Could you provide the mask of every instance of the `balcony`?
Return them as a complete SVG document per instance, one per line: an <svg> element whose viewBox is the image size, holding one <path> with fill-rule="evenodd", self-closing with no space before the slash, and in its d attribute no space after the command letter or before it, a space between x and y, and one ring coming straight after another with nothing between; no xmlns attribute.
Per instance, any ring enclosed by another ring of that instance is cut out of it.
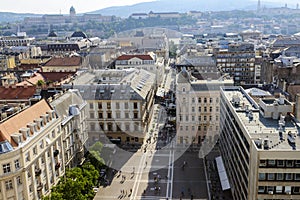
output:
<svg viewBox="0 0 300 200"><path fill-rule="evenodd" d="M35 176L40 176L42 171L42 170L38 168L36 169L35 170Z"/></svg>
<svg viewBox="0 0 300 200"><path fill-rule="evenodd" d="M58 170L59 169L61 164L60 163L59 161L57 164L56 162L55 169L56 170Z"/></svg>
<svg viewBox="0 0 300 200"><path fill-rule="evenodd" d="M59 150L55 150L53 153L54 157L57 157L59 153Z"/></svg>
<svg viewBox="0 0 300 200"><path fill-rule="evenodd" d="M41 183L37 185L37 191L41 191L43 188L43 184Z"/></svg>

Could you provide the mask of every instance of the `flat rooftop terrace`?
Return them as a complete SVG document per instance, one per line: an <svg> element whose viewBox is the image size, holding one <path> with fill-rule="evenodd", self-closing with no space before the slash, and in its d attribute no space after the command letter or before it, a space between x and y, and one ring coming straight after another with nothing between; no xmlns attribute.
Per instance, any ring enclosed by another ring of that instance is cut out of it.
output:
<svg viewBox="0 0 300 200"><path fill-rule="evenodd" d="M259 107L256 103L242 88L238 87L223 87L222 91L230 105L235 111L234 114L245 128L248 133L244 135L250 140L255 141L257 147L261 150L273 151L292 150L300 150L300 141L299 128L291 116L285 116L285 125L281 131L279 129L279 120L275 120L271 118L265 118L261 115L259 111ZM267 143L268 148L264 148L264 143ZM258 147L260 142L261 147L262 148Z"/></svg>

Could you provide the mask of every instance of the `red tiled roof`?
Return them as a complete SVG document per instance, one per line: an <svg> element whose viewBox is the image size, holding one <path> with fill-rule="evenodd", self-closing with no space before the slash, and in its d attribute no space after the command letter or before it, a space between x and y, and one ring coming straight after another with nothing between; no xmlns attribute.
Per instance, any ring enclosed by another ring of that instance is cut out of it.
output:
<svg viewBox="0 0 300 200"><path fill-rule="evenodd" d="M40 72L40 73L44 78L46 82L48 81L55 82L59 82L64 79L66 79L70 76L72 76L76 73L74 72Z"/></svg>
<svg viewBox="0 0 300 200"><path fill-rule="evenodd" d="M28 99L34 95L36 91L36 87L34 86L22 87L24 86L14 86L10 87L0 87L0 99Z"/></svg>
<svg viewBox="0 0 300 200"><path fill-rule="evenodd" d="M35 119L40 118L41 115L46 114L46 112L52 110L48 103L43 99L37 103L27 109L12 117L0 124L0 142L6 140L8 140L13 146L17 146L17 144L11 139L11 135L19 132L19 129L27 126L27 124L33 122Z"/></svg>
<svg viewBox="0 0 300 200"><path fill-rule="evenodd" d="M136 57L142 60L153 60L153 58L149 55L123 55L121 56L120 56L116 59L119 60L129 60L135 57Z"/></svg>
<svg viewBox="0 0 300 200"><path fill-rule="evenodd" d="M16 84L16 86L20 86L31 85L36 85L40 79L41 80L44 81L44 77L39 73L35 73L32 77L28 79Z"/></svg>
<svg viewBox="0 0 300 200"><path fill-rule="evenodd" d="M56 67L65 66L80 66L81 64L81 57L70 57L58 58L54 57L50 59L44 66L51 66L53 67L58 66Z"/></svg>

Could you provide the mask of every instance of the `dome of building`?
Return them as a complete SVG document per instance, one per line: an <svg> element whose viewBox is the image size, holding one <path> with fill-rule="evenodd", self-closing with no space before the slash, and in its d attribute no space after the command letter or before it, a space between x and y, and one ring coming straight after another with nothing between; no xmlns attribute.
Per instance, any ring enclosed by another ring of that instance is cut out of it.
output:
<svg viewBox="0 0 300 200"><path fill-rule="evenodd" d="M75 13L76 12L74 7L72 6L71 5L70 12L71 13Z"/></svg>
<svg viewBox="0 0 300 200"><path fill-rule="evenodd" d="M84 32L80 31L75 31L71 36L71 38L87 38L87 36Z"/></svg>
<svg viewBox="0 0 300 200"><path fill-rule="evenodd" d="M58 37L57 33L55 31L51 31L48 36L49 37Z"/></svg>

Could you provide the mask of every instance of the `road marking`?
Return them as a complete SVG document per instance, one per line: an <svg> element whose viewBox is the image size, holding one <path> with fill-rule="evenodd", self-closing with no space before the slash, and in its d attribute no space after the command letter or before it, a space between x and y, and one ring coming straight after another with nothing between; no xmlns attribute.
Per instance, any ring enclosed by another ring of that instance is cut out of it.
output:
<svg viewBox="0 0 300 200"><path fill-rule="evenodd" d="M140 161L138 169L138 172L136 176L134 184L132 190L132 194L130 198L130 200L133 200L135 198L137 191L136 187L141 183L138 182L142 179L141 178L143 171L143 169L145 164L146 154L143 154L143 155Z"/></svg>

